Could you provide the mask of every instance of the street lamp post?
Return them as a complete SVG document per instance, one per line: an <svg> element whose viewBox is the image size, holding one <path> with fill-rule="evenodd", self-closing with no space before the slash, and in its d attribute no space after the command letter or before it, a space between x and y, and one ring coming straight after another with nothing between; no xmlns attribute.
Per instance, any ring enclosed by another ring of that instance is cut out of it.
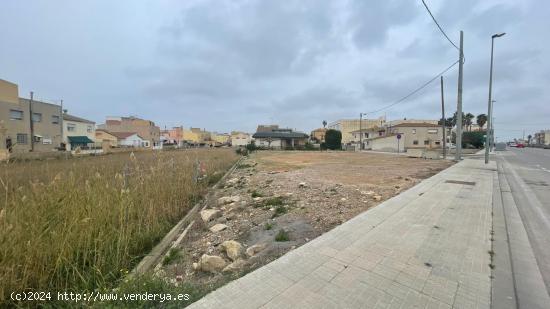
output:
<svg viewBox="0 0 550 309"><path fill-rule="evenodd" d="M487 128L486 134L485 151L485 163L488 164L489 160L489 150L490 142L492 139L492 113L493 109L492 102L492 88L493 66L493 59L494 43L494 39L505 35L505 33L496 34L492 35L491 48L490 72L489 89L488 107Z"/></svg>

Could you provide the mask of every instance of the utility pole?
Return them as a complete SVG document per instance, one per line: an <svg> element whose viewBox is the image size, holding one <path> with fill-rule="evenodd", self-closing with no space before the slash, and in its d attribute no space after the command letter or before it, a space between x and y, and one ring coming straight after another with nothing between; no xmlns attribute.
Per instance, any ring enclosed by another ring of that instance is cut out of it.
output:
<svg viewBox="0 0 550 309"><path fill-rule="evenodd" d="M442 116L441 120L442 122L443 150L443 157L445 160L446 156L446 120L445 116L444 97L444 89L443 76L440 77L441 93L441 100Z"/></svg>
<svg viewBox="0 0 550 309"><path fill-rule="evenodd" d="M360 139L360 152L363 148L362 137L362 117L363 113L360 113L360 121L359 125L360 129L359 131Z"/></svg>
<svg viewBox="0 0 550 309"><path fill-rule="evenodd" d="M493 68L493 59L494 43L494 39L505 35L505 32L500 34L496 34L492 35L491 40L491 50L490 71L489 90L488 107L487 128L486 132L485 159L485 163L488 164L489 160L489 150L490 150L493 132L493 122L492 115L493 109L492 90Z"/></svg>
<svg viewBox="0 0 550 309"><path fill-rule="evenodd" d="M34 151L34 129L33 112L32 108L33 100L33 91L30 92L29 110L30 128L30 136L31 152Z"/></svg>
<svg viewBox="0 0 550 309"><path fill-rule="evenodd" d="M462 146L462 99L463 77L463 31L460 31L460 38L459 61L459 73L458 80L457 103L457 119L456 123L457 127L456 134L456 147L455 160L457 161L461 160Z"/></svg>
<svg viewBox="0 0 550 309"><path fill-rule="evenodd" d="M64 142L63 129L63 99L61 99L60 102L60 113L59 117L60 131L60 141L59 148L60 146L60 149ZM53 145L53 141L52 139L52 143ZM66 148L62 150L66 150Z"/></svg>

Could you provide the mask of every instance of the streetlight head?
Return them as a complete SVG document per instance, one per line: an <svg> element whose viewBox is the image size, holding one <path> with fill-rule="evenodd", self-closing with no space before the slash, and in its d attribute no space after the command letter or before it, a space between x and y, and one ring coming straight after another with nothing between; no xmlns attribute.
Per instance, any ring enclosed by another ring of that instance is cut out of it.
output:
<svg viewBox="0 0 550 309"><path fill-rule="evenodd" d="M501 33L499 34L495 34L491 37L493 38L496 38L504 36L506 33Z"/></svg>

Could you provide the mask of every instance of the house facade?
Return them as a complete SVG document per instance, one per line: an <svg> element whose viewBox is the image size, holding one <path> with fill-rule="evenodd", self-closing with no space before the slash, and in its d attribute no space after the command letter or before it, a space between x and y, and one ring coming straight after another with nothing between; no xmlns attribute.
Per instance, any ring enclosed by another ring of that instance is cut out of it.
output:
<svg viewBox="0 0 550 309"><path fill-rule="evenodd" d="M212 142L213 140L216 144L217 145L229 145L230 141L230 135L227 133L218 133L214 132L211 136Z"/></svg>
<svg viewBox="0 0 550 309"><path fill-rule="evenodd" d="M370 150L394 152L405 152L409 149L433 149L442 147L443 134L442 129L438 124L424 122L420 123L406 122L391 126L374 127L370 129L353 132L354 142L358 144L362 139L363 145L363 149Z"/></svg>
<svg viewBox="0 0 550 309"><path fill-rule="evenodd" d="M342 134L342 144L347 145L351 144L353 141L353 136L351 132L376 126L382 126L386 121L385 117L380 117L376 119L362 119L360 122L360 119L342 119L332 122L327 125L328 129L332 129L340 131Z"/></svg>
<svg viewBox="0 0 550 309"><path fill-rule="evenodd" d="M98 129L106 130L111 133L123 133L132 132L136 133L143 139L149 142L147 147L160 146L160 128L156 126L154 122L136 117L131 116L129 117L115 117L109 116L106 120L105 124L98 125Z"/></svg>
<svg viewBox="0 0 550 309"><path fill-rule="evenodd" d="M4 80L0 80L0 149L12 152L26 152L33 151L37 152L50 151L54 151L58 149L62 142L61 109L59 105L19 97L18 89L18 85Z"/></svg>
<svg viewBox="0 0 550 309"><path fill-rule="evenodd" d="M247 133L235 131L233 131L232 133L231 131L230 141L232 146L235 147L243 147L251 143L252 139L251 135Z"/></svg>
<svg viewBox="0 0 550 309"><path fill-rule="evenodd" d="M95 122L82 118L65 113L63 113L63 142L65 143L65 147L68 151L76 149L78 147L86 148L92 146L95 142Z"/></svg>
<svg viewBox="0 0 550 309"><path fill-rule="evenodd" d="M99 129L95 130L95 140L96 146L103 146L103 144L107 144L110 148L113 148L118 146L118 138L114 135L107 131Z"/></svg>
<svg viewBox="0 0 550 309"><path fill-rule="evenodd" d="M179 146L184 146L185 142L185 136L183 127L179 126L181 127L173 127L172 129L164 130L161 131L161 138L165 144L166 143L171 144Z"/></svg>
<svg viewBox="0 0 550 309"><path fill-rule="evenodd" d="M257 146L272 149L283 149L299 147L304 147L308 139L308 135L301 132L297 132L287 128L280 128L276 125L269 126L269 130L264 126L260 125L258 128L259 130L252 136L255 140Z"/></svg>
<svg viewBox="0 0 550 309"><path fill-rule="evenodd" d="M131 132L110 132L110 134L114 135L117 139L117 146L122 147L147 148L151 147L150 142L150 141L145 139L138 134L139 133Z"/></svg>

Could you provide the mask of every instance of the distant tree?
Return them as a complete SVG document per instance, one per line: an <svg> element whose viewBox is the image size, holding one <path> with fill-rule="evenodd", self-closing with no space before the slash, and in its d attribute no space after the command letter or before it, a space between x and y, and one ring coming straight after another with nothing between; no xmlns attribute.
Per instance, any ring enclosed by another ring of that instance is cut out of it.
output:
<svg viewBox="0 0 550 309"><path fill-rule="evenodd" d="M454 117L450 117L446 119L447 125L450 127L454 127L456 123L455 124L456 119Z"/></svg>
<svg viewBox="0 0 550 309"><path fill-rule="evenodd" d="M456 111L453 115L452 122L453 126L457 125L457 113ZM466 116L463 112L462 114L462 127L464 127L466 123Z"/></svg>
<svg viewBox="0 0 550 309"><path fill-rule="evenodd" d="M444 120L445 122L445 127L453 127L453 118L451 117L449 118L448 118ZM443 121L441 118L438 122L439 125L442 125Z"/></svg>
<svg viewBox="0 0 550 309"><path fill-rule="evenodd" d="M326 148L333 150L341 149L341 145L342 135L340 131L332 129L330 129L326 131L325 138L325 142Z"/></svg>
<svg viewBox="0 0 550 309"><path fill-rule="evenodd" d="M323 128L325 128L327 124L327 121L325 120L323 120L322 125L323 123Z"/></svg>
<svg viewBox="0 0 550 309"><path fill-rule="evenodd" d="M487 123L487 118L486 114L479 114L476 119L476 122L480 128L481 130L485 124Z"/></svg>
<svg viewBox="0 0 550 309"><path fill-rule="evenodd" d="M471 127L473 123L473 119L476 117L473 114L469 113L468 113L464 116L465 120L464 122L467 127L468 127L468 131L471 131Z"/></svg>
<svg viewBox="0 0 550 309"><path fill-rule="evenodd" d="M528 144L530 144L531 143L532 135L529 135L527 136L528 140Z"/></svg>

